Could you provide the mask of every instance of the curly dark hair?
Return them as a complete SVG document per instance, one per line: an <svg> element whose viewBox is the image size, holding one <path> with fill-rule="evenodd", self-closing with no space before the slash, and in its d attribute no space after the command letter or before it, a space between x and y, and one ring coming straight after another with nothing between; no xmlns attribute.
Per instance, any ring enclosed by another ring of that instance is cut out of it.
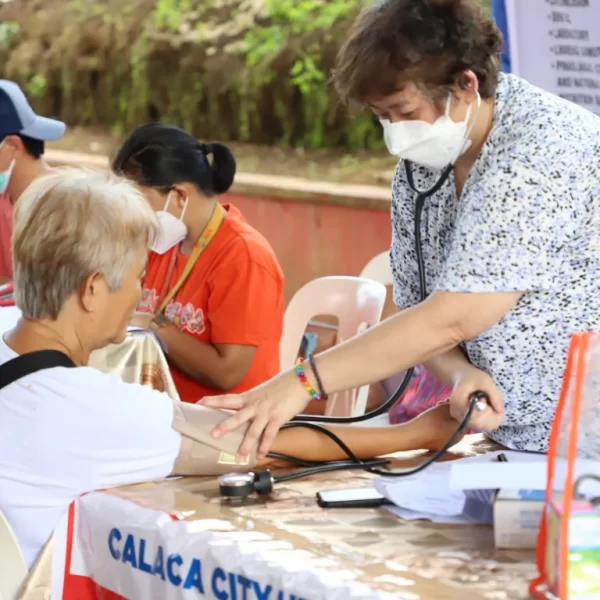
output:
<svg viewBox="0 0 600 600"><path fill-rule="evenodd" d="M339 52L332 78L336 89L344 102L364 105L373 99L391 94L402 89L405 84L411 82L436 101L440 101L457 85L463 85L459 75L466 70L472 70L478 78L480 96L485 99L494 96L500 67L499 56L503 42L501 33L490 16L486 13L477 0L380 0L376 5L366 10L358 17L347 40Z"/></svg>

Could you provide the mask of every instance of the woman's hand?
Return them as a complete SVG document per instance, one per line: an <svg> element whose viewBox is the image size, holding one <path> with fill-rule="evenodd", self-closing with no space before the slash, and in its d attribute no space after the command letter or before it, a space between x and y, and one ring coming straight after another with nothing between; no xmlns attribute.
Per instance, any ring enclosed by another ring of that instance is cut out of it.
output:
<svg viewBox="0 0 600 600"><path fill-rule="evenodd" d="M471 365L467 365L455 375L453 390L450 400L450 411L453 418L460 422L464 417L469 407L471 395L478 391L485 392L489 397L491 403L482 410L475 408L469 423L470 426L481 431L492 431L499 428L504 418L504 407L502 394L489 374Z"/></svg>
<svg viewBox="0 0 600 600"><path fill-rule="evenodd" d="M311 399L298 380L295 372L291 370L283 373L262 385L247 392L239 395L228 395L204 398L199 403L205 406L222 409L237 410L236 414L223 422L213 430L212 435L218 438L245 424L250 423L244 439L238 451L238 460L245 460L256 443L260 439L257 455L260 459L268 453L280 428L305 409Z"/></svg>

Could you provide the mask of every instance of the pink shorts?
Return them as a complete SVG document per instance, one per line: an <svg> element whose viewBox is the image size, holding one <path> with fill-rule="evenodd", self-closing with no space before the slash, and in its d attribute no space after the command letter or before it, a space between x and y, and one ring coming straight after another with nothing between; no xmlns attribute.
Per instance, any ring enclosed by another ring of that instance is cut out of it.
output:
<svg viewBox="0 0 600 600"><path fill-rule="evenodd" d="M411 420L427 410L448 401L452 393L452 389L438 381L424 366L420 365L415 368L413 376L406 390L396 403L390 410L388 414L389 422L392 424L402 423Z"/></svg>

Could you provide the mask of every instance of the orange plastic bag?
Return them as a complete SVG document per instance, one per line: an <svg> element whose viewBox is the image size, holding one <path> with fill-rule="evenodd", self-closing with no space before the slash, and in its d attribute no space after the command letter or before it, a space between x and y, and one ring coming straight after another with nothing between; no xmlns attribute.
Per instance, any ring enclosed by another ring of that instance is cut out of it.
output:
<svg viewBox="0 0 600 600"><path fill-rule="evenodd" d="M540 600L584 600L600 598L600 510L590 499L600 495L600 377L600 333L582 333L572 336L563 384L550 436L548 455L548 473L545 506L538 539L537 560L539 576L530 586L530 595ZM591 483L596 487L585 487L585 495L579 495L583 485Z"/></svg>

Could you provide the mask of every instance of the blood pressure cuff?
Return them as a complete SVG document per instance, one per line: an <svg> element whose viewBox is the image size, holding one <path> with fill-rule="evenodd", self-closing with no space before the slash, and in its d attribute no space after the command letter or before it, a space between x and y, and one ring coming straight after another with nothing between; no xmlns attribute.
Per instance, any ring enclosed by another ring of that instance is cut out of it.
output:
<svg viewBox="0 0 600 600"><path fill-rule="evenodd" d="M176 460L173 471L173 475L189 475L204 476L219 475L232 472L251 471L256 465L257 461L256 457L257 443L245 462L241 463L236 460L236 455L239 447L247 430L248 426L242 427L218 439L212 437L211 432L217 425L231 416L232 412L181 402L173 402L174 408L174 414L172 428L182 436L180 451Z"/></svg>

